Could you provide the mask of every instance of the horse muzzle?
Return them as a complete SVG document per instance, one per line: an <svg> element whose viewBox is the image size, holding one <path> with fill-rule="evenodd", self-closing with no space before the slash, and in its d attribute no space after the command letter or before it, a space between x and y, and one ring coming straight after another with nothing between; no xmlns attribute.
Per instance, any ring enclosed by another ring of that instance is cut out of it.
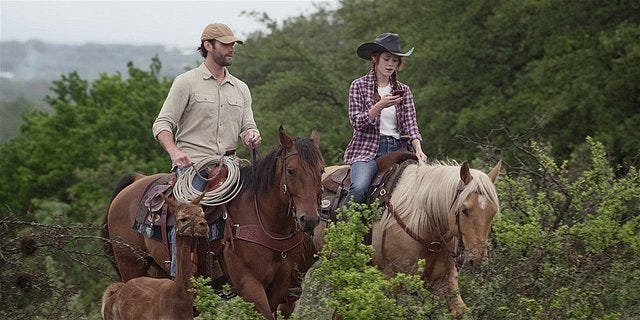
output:
<svg viewBox="0 0 640 320"><path fill-rule="evenodd" d="M307 235L312 236L314 235L314 231L320 220L318 212L316 210L315 214L307 214L301 213L303 214L297 215L296 221L301 230L307 234Z"/></svg>
<svg viewBox="0 0 640 320"><path fill-rule="evenodd" d="M456 259L456 264L461 267L470 266L472 270L479 266L479 265L488 261L489 260L487 246L485 245L479 245L471 249L465 249L462 254L459 255Z"/></svg>

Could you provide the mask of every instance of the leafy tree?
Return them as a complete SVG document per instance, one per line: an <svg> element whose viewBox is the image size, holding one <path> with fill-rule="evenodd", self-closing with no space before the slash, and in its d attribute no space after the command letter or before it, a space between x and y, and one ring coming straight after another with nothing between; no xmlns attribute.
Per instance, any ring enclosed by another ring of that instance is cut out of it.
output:
<svg viewBox="0 0 640 320"><path fill-rule="evenodd" d="M252 91L256 120L268 144L277 142L277 129L281 124L291 133L298 136L307 136L312 128L317 128L322 137L322 147L325 158L330 163L341 162L343 149L351 135L346 113L347 107L347 91L351 75L345 76L340 72L334 72L346 64L341 54L346 49L335 44L340 41L336 27L330 27L331 13L325 10L321 10L308 17L301 16L287 20L281 28L267 17L262 17L262 21L271 29L269 35L255 34L238 53L237 61L233 66L238 72L241 79L246 79ZM336 121L326 121L327 117Z"/></svg>
<svg viewBox="0 0 640 320"><path fill-rule="evenodd" d="M157 172L169 170L164 153L152 137L150 127L161 105L170 84L168 80L159 78L160 60L154 59L148 72L136 68L130 63L128 79L124 79L120 74L102 76L91 84L73 72L54 82L51 89L53 94L47 97L47 101L53 107L53 112L33 111L25 117L20 136L1 146L3 155L0 159L0 168L7 173L3 178L13 183L3 183L0 187L0 194L4 204L19 212L24 211L33 204L33 199L54 199L70 203L70 190L78 181L74 175L77 170L95 169L105 160L117 162L137 161L136 169L143 172ZM117 178L125 173L116 166L108 181L93 181L94 185L109 189Z"/></svg>

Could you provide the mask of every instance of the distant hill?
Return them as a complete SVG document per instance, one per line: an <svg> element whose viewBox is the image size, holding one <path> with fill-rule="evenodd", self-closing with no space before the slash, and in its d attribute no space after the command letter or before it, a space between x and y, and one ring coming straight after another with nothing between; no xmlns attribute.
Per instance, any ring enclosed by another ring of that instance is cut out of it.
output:
<svg viewBox="0 0 640 320"><path fill-rule="evenodd" d="M16 41L0 41L0 144L19 133L20 115L23 110L31 107L47 110L48 106L42 101L49 91L52 81L60 79L62 75L75 71L84 79L91 81L97 79L101 73L112 74L120 71L125 76L128 62L133 62L136 67L147 70L153 57L157 55L162 63L161 75L172 78L190 67L197 65L202 59L195 48L168 48L158 45L112 45L94 44L74 45L54 44L37 41L20 42Z"/></svg>
<svg viewBox="0 0 640 320"><path fill-rule="evenodd" d="M76 71L84 78L90 80L96 79L100 73L113 73L117 71L126 71L126 65L131 60L136 66L144 69L150 64L151 58L157 55L162 63L162 75L175 76L190 66L196 65L201 58L195 48L189 49L168 48L158 45L113 45L93 44L75 45L53 44L37 41L18 42L14 41L0 41L0 77L18 80L56 80L63 74Z"/></svg>

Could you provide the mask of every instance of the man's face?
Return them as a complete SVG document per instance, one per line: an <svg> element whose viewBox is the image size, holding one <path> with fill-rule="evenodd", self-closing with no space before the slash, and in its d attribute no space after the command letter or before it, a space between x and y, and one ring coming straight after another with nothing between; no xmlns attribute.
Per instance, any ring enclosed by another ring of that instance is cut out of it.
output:
<svg viewBox="0 0 640 320"><path fill-rule="evenodd" d="M231 66L232 62L235 51L235 42L227 44L222 43L218 41L212 41L212 49L213 49L210 53L215 63L221 66Z"/></svg>

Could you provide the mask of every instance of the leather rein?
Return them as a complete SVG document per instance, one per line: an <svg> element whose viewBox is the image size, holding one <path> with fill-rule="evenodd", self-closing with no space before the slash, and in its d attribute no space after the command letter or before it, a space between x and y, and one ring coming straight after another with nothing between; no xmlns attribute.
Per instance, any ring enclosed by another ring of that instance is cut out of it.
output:
<svg viewBox="0 0 640 320"><path fill-rule="evenodd" d="M426 248L428 252L435 253L440 253L445 247L453 258L459 250L464 250L464 245L459 221L460 209L458 208L455 213L456 215L456 226L458 230L457 236L458 242L457 241L458 246L454 252L448 249L447 243L453 239L453 233L449 230L444 234L439 234L439 240L433 241L429 241L421 237L407 226L391 203L389 196L386 193L381 195L385 198L383 199L387 209L392 215L400 227L411 237ZM460 195L465 187L464 183L460 181L456 189L456 193L449 209L450 212L458 200Z"/></svg>
<svg viewBox="0 0 640 320"><path fill-rule="evenodd" d="M298 246L303 241L304 237L303 233L298 227L293 231L287 235L283 236L273 236L265 227L260 212L256 195L254 193L254 206L256 215L258 219L258 225L245 225L233 224L225 209L224 215L231 229L232 235L231 239L241 240L258 244L276 251L280 252L283 259L287 257L287 252ZM283 185L283 191L287 196L288 200L287 209L287 216L295 219L295 206L291 195L287 186L285 168L285 161L288 157L299 155L294 151L286 154L282 158L282 173L285 177L285 181ZM252 170L256 160L256 152L253 148L252 157ZM252 178L256 179L255 171Z"/></svg>

